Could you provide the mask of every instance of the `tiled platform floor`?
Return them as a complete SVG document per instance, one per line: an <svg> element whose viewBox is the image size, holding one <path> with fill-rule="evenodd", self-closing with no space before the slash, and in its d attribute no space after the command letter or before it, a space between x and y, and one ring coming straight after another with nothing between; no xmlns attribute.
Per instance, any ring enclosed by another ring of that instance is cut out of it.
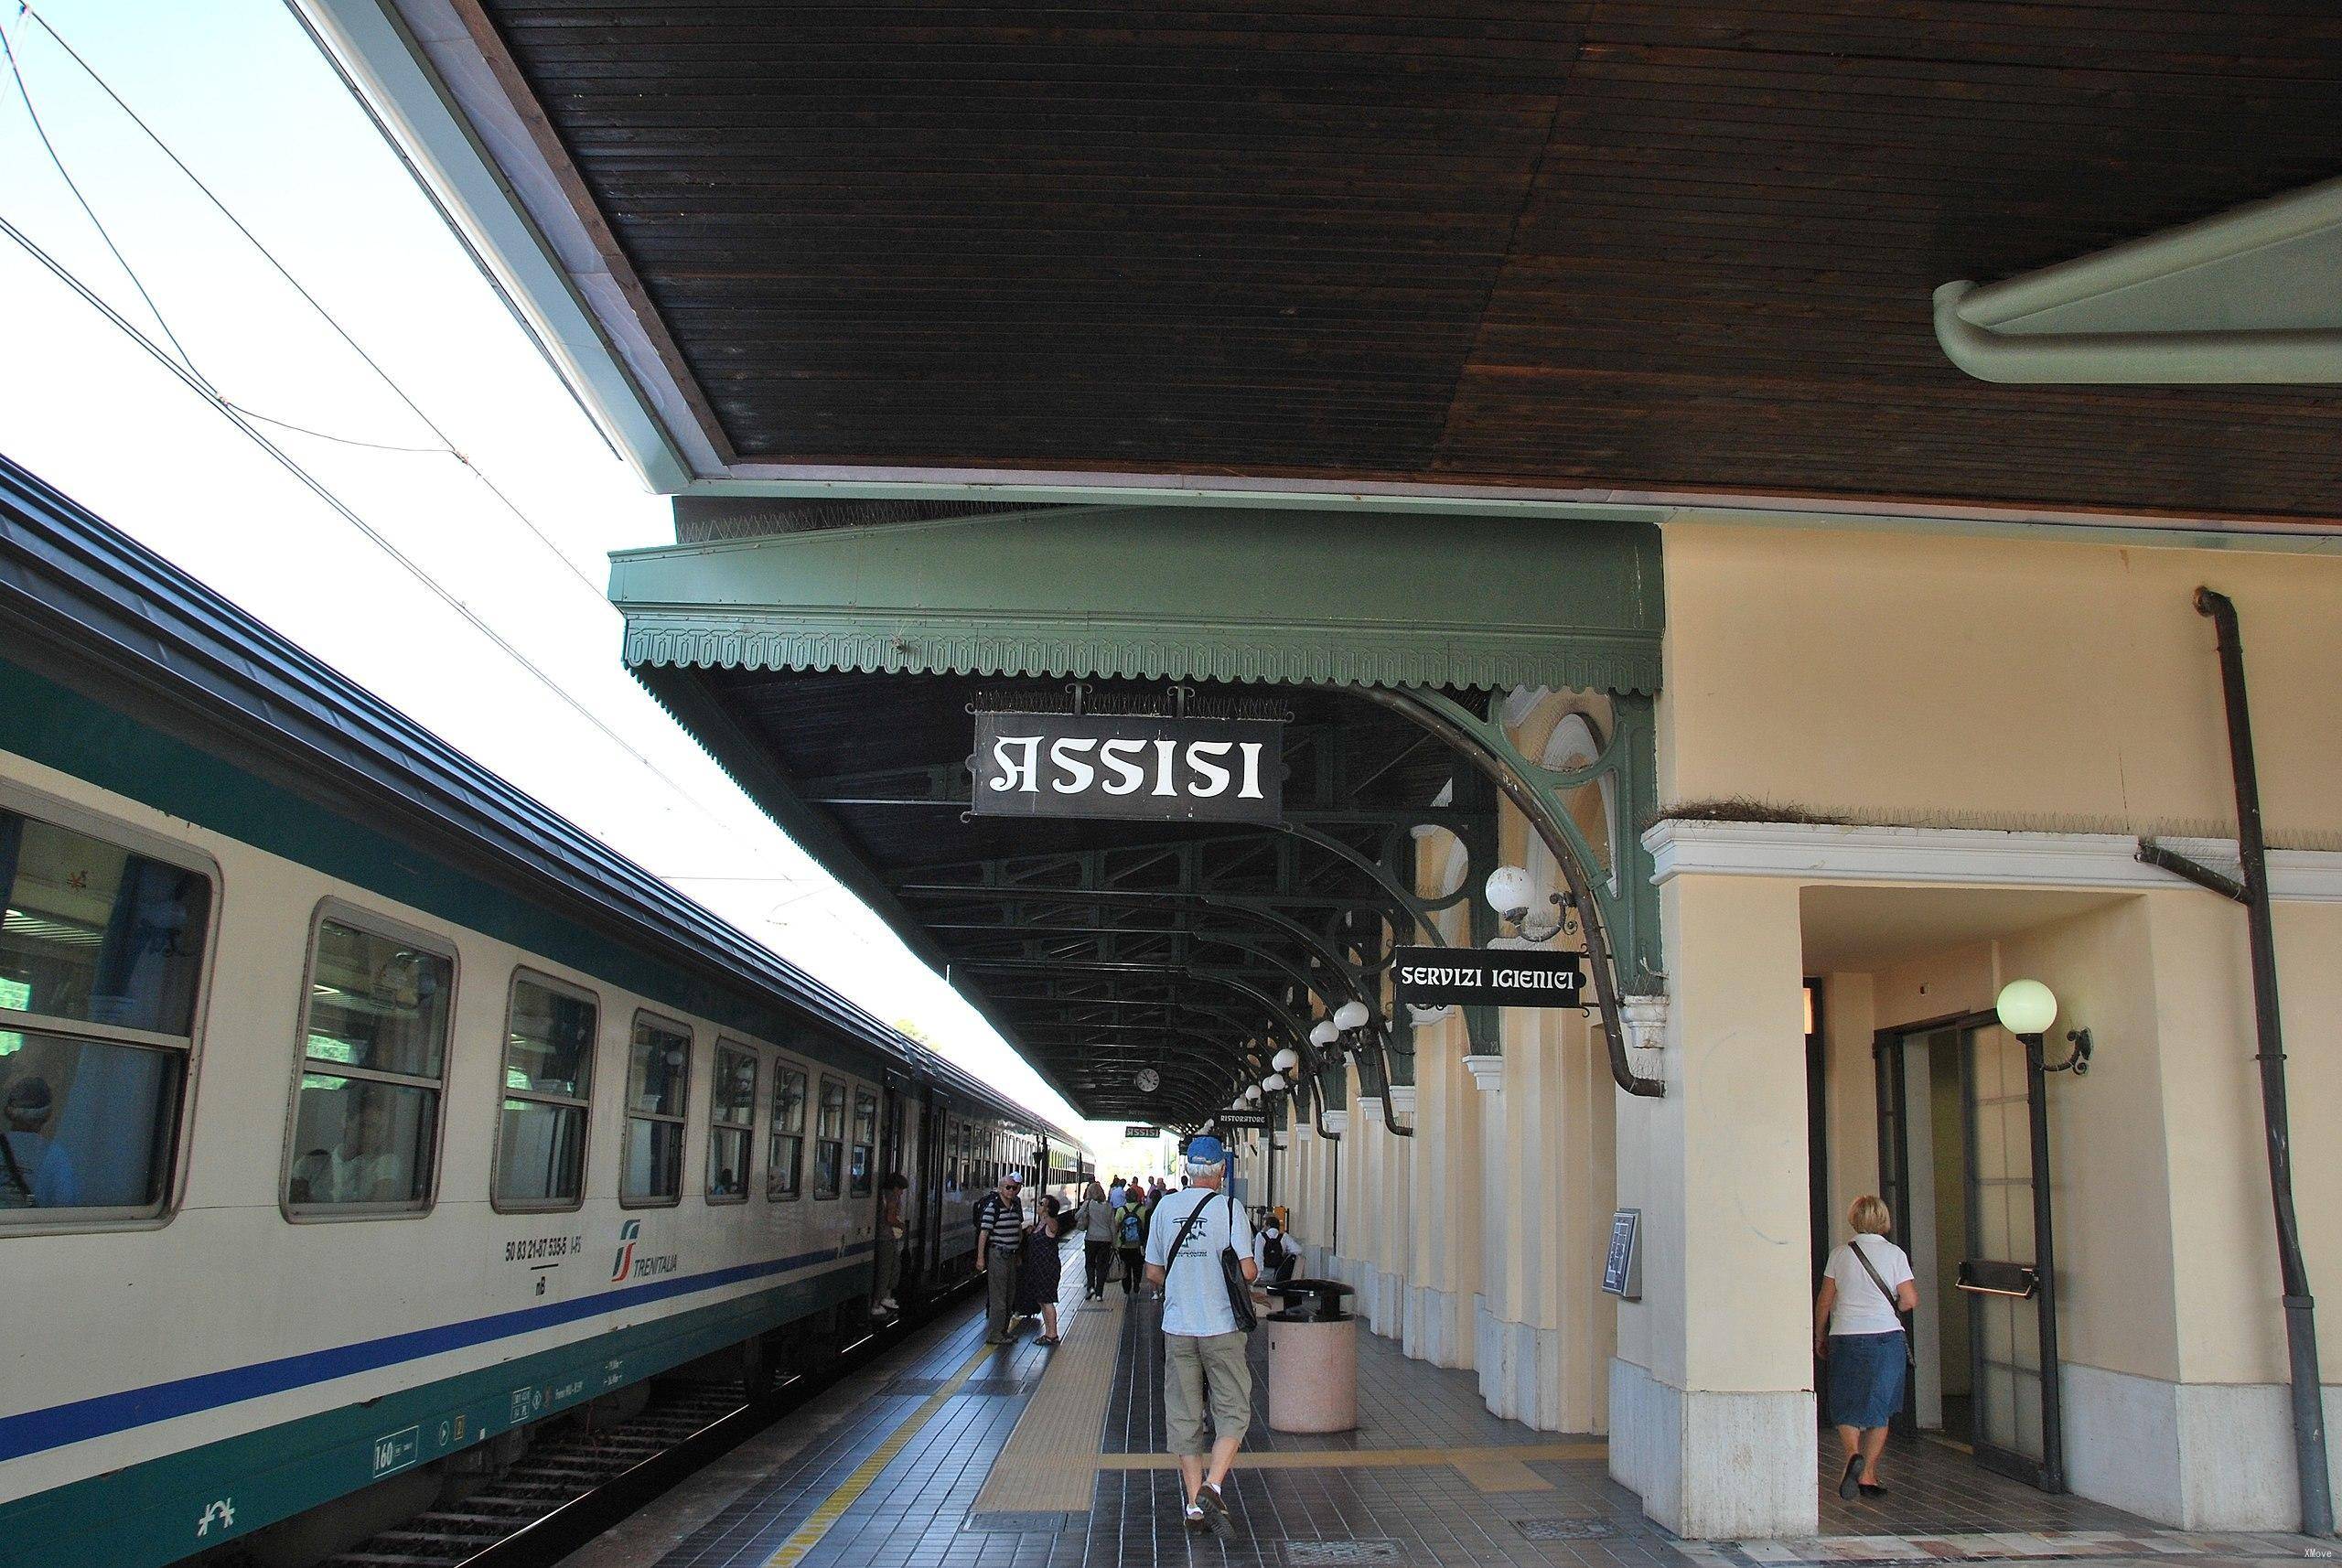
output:
<svg viewBox="0 0 2342 1568"><path fill-rule="evenodd" d="M1848 1505L1824 1488L1819 1540L1682 1543L1642 1519L1638 1498L1610 1480L1597 1443L1538 1433L1488 1414L1470 1375L1405 1359L1391 1342L1360 1333L1360 1429L1334 1438L1269 1433L1256 1339L1255 1419L1230 1497L1238 1534L1229 1542L1183 1529L1176 1471L1156 1466L1162 1434L1155 1308L1141 1303L1123 1315L1122 1345L1086 1511L971 1514L1047 1360L1027 1334L1015 1346L988 1351L972 1309L923 1330L884 1361L824 1395L564 1565L570 1568L1316 1568L1335 1564L1558 1564L1564 1568L1774 1568L2061 1557L2197 1568L2304 1555L2297 1537L2183 1537L2082 1499L2048 1498L1977 1469L1964 1455L1935 1444L1898 1445L1889 1459L1890 1498ZM1067 1272L1069 1296L1080 1295L1078 1251ZM1817 1483L1836 1472L1818 1445Z"/></svg>

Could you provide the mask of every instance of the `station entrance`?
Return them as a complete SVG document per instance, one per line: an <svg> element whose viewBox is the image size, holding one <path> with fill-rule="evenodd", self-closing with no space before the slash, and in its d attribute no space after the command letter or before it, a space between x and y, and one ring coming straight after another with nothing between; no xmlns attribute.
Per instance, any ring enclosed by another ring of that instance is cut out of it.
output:
<svg viewBox="0 0 2342 1568"><path fill-rule="evenodd" d="M2042 1077L2026 1047L1989 1015L1971 1015L1882 1032L1876 1045L1881 1160L1879 1189L1896 1219L1896 1239L1911 1257L1922 1303L1912 1326L1915 1361L1902 1425L1969 1450L1986 1467L2052 1491L2062 1487L2057 1415L2054 1278L2045 1263L2042 1237L2052 1219L2048 1194L2035 1183L2035 1149L2046 1146L2047 1109Z"/></svg>

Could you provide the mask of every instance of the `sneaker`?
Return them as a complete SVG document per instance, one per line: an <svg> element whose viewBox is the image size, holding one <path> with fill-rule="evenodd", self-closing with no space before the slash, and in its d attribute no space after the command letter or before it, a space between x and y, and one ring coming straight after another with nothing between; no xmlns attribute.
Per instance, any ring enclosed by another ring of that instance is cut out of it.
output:
<svg viewBox="0 0 2342 1568"><path fill-rule="evenodd" d="M1197 1504L1191 1502L1186 1506L1184 1516L1185 1528L1190 1531L1200 1531L1206 1528L1206 1520L1203 1509Z"/></svg>
<svg viewBox="0 0 2342 1568"><path fill-rule="evenodd" d="M1205 1521L1213 1533L1223 1539L1232 1539L1235 1532L1232 1518L1226 1506L1220 1487L1206 1483L1199 1489L1196 1499L1203 1513Z"/></svg>

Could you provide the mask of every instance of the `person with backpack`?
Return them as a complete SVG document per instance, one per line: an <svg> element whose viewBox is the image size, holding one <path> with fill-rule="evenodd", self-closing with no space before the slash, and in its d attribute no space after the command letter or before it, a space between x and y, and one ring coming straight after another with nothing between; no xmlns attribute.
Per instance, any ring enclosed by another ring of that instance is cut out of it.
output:
<svg viewBox="0 0 2342 1568"><path fill-rule="evenodd" d="M1299 1248L1278 1223L1275 1212L1270 1211L1260 1229L1254 1249L1254 1259L1259 1267L1259 1278L1272 1283L1282 1283L1291 1279L1296 1271L1300 1261Z"/></svg>
<svg viewBox="0 0 2342 1568"><path fill-rule="evenodd" d="M1136 1294L1144 1271L1148 1214L1144 1187L1134 1181L1125 1190L1124 1200L1113 1208L1114 1245L1120 1260L1122 1283L1126 1300Z"/></svg>
<svg viewBox="0 0 2342 1568"><path fill-rule="evenodd" d="M1893 1220L1886 1205L1874 1194L1853 1201L1847 1215L1853 1236L1829 1258L1815 1305L1814 1349L1829 1362L1829 1417L1837 1429L1846 1457L1838 1489L1842 1499L1884 1495L1878 1466L1892 1417L1900 1409L1912 1351L1901 1316L1917 1309L1918 1294L1912 1267L1905 1251L1885 1238Z"/></svg>
<svg viewBox="0 0 2342 1568"><path fill-rule="evenodd" d="M1252 1381L1247 1358L1249 1331L1256 1325L1249 1287L1257 1274L1250 1222L1232 1195L1222 1191L1228 1172L1227 1148L1216 1137L1198 1135L1187 1145L1187 1187L1162 1197L1152 1213L1145 1253L1147 1283L1163 1295L1164 1392L1167 1444L1179 1462L1186 1498L1185 1523L1190 1530L1208 1528L1225 1540L1235 1534L1222 1490L1250 1421ZM1207 1399L1213 1438L1204 1442Z"/></svg>
<svg viewBox="0 0 2342 1568"><path fill-rule="evenodd" d="M1004 1345L1013 1340L1014 1310L1020 1274L1026 1219L1022 1200L1022 1175L1013 1168L1003 1172L998 1187L977 1200L972 1210L976 1232L975 1270L987 1276L988 1345Z"/></svg>

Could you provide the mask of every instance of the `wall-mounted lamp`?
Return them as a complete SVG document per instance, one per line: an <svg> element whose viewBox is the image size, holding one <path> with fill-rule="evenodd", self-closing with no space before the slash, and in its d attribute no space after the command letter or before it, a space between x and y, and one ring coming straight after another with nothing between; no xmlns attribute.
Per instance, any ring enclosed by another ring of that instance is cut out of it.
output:
<svg viewBox="0 0 2342 1568"><path fill-rule="evenodd" d="M2030 979L2017 979L2004 985L1996 998L1995 1013L2004 1027L2026 1044L2046 1072L2073 1071L2079 1076L2088 1074L2093 1046L2089 1029L2068 1030L2064 1036L2072 1048L2064 1061L2053 1064L2047 1061L2043 1052L2044 1036L2057 1019L2058 1005L2055 993L2045 983Z"/></svg>
<svg viewBox="0 0 2342 1568"><path fill-rule="evenodd" d="M1260 1088L1264 1094L1272 1094L1284 1090L1287 1087L1287 1081L1282 1073L1273 1073L1261 1080Z"/></svg>
<svg viewBox="0 0 2342 1568"><path fill-rule="evenodd" d="M1319 1021L1312 1029L1309 1036L1310 1042L1322 1049L1331 1047L1338 1042L1341 1031L1330 1017Z"/></svg>
<svg viewBox="0 0 2342 1568"><path fill-rule="evenodd" d="M1523 940L1535 944L1551 941L1565 929L1568 921L1558 892L1543 896L1542 902L1552 907L1550 912L1536 909L1540 899L1530 874L1520 866L1501 865L1490 873L1484 886L1484 897L1503 921L1514 927Z"/></svg>
<svg viewBox="0 0 2342 1568"><path fill-rule="evenodd" d="M1262 1091L1260 1086L1248 1084L1242 1091L1241 1100L1248 1104L1256 1102L1260 1100Z"/></svg>
<svg viewBox="0 0 2342 1568"><path fill-rule="evenodd" d="M1275 1052L1271 1063L1273 1069L1279 1073L1291 1073L1298 1068L1300 1059L1297 1052L1290 1047L1284 1047Z"/></svg>
<svg viewBox="0 0 2342 1568"><path fill-rule="evenodd" d="M1371 1016L1364 1002L1353 999L1343 1003L1334 1013L1331 1021L1339 1032L1348 1033L1364 1027Z"/></svg>

